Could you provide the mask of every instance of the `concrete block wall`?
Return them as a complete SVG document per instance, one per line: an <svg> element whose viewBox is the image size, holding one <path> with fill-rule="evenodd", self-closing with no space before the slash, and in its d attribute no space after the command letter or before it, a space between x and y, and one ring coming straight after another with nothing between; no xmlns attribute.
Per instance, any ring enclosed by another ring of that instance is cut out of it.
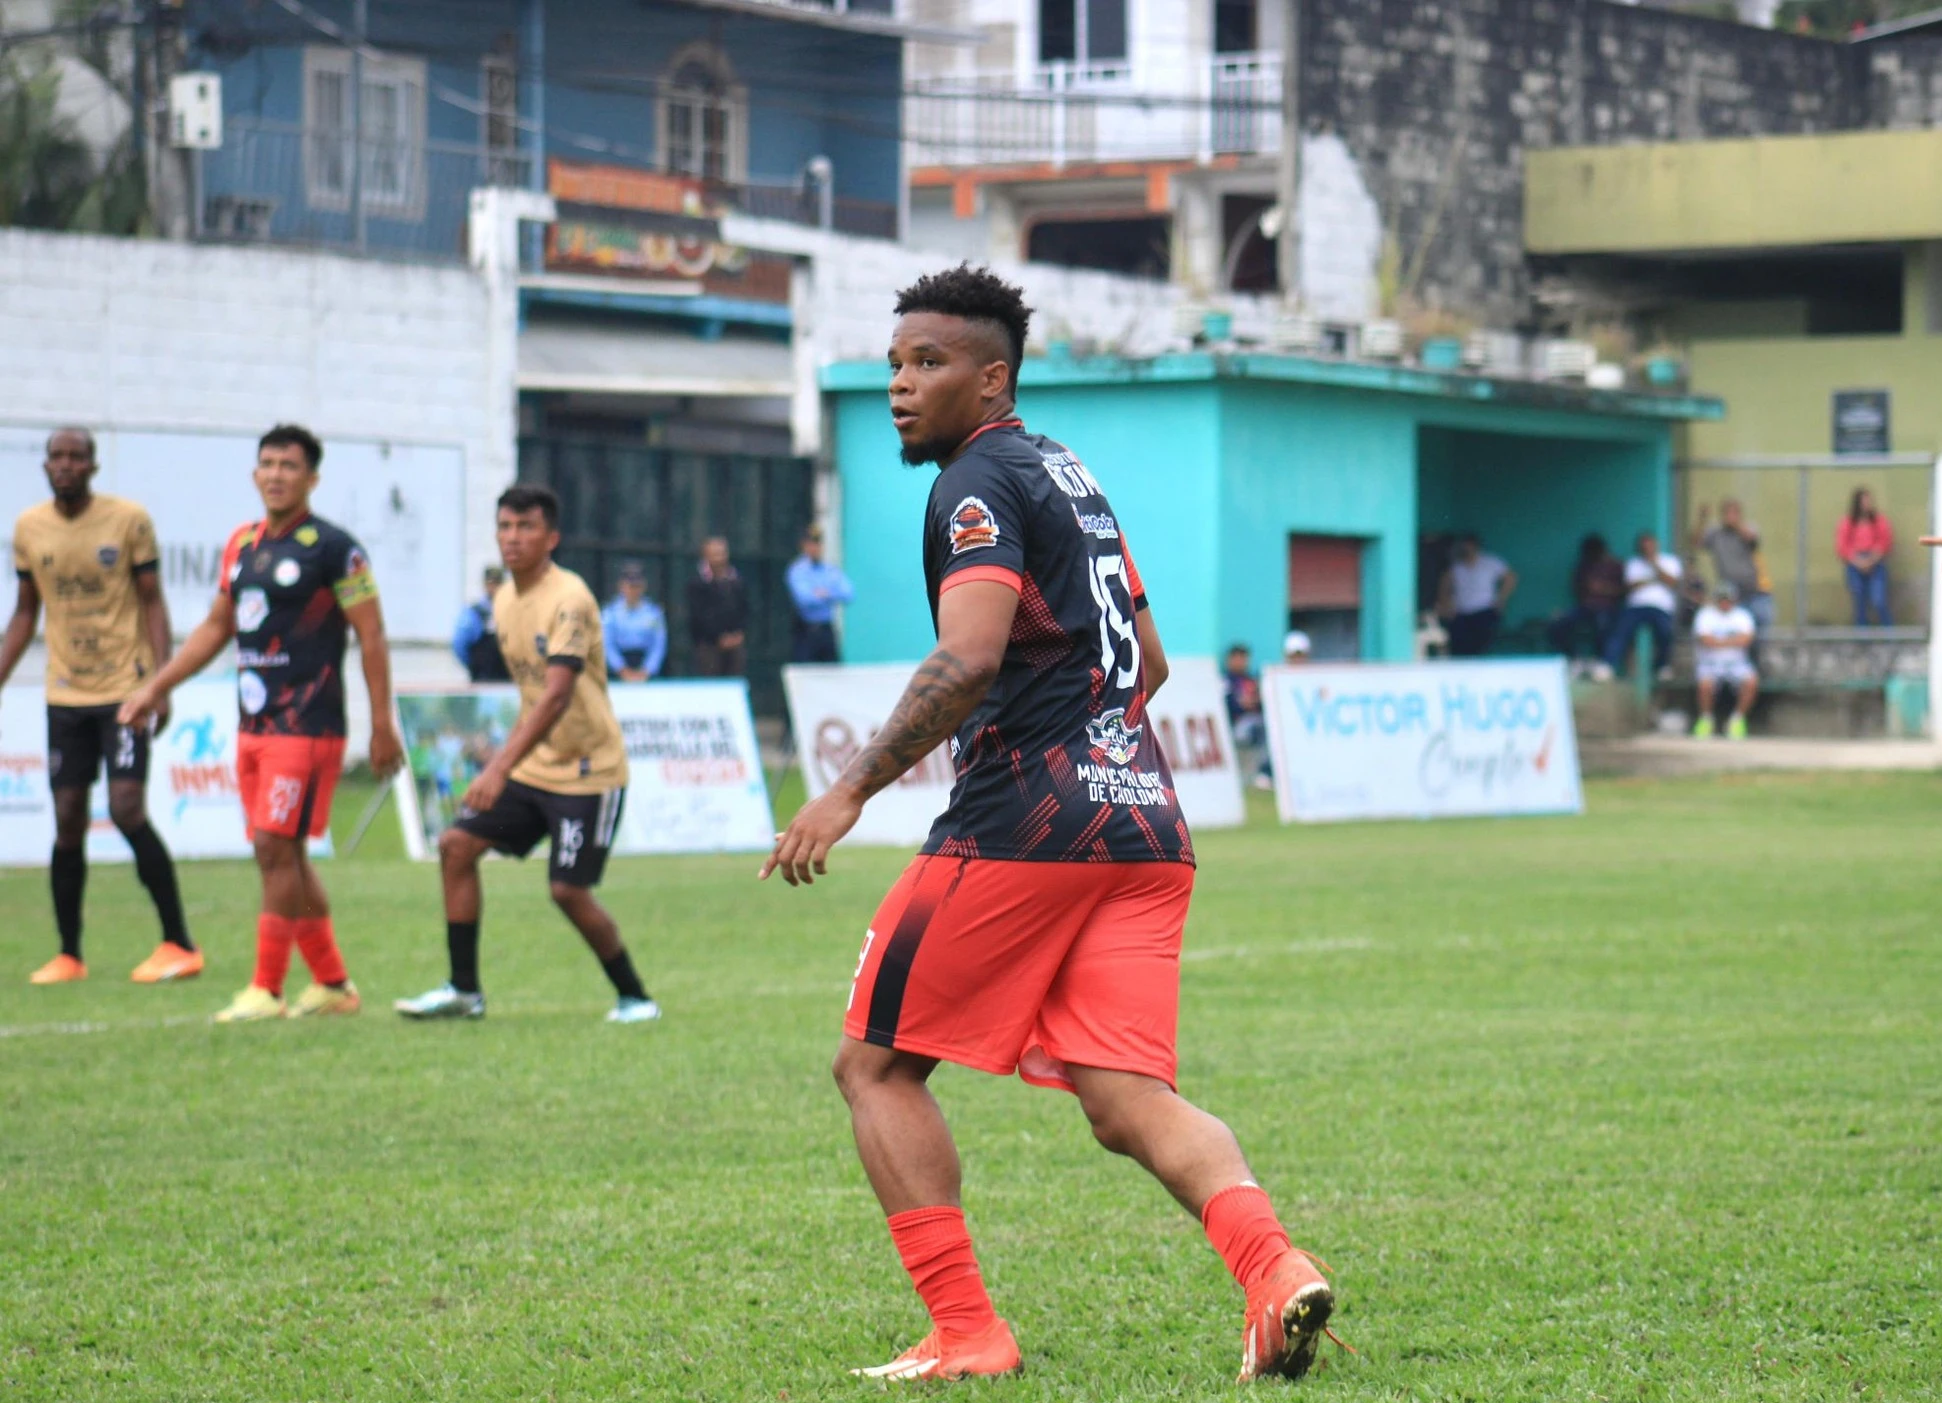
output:
<svg viewBox="0 0 1942 1403"><path fill-rule="evenodd" d="M388 263L305 252L204 246L0 229L0 422L32 426L68 422L102 428L257 433L277 421L302 421L328 442L333 436L460 446L466 458L466 500L451 505L466 516L467 576L474 579L493 554L492 501L514 475L514 445L496 430L497 388L490 377L487 294L480 279L466 270Z"/></svg>
<svg viewBox="0 0 1942 1403"><path fill-rule="evenodd" d="M515 475L515 449L504 404L513 394L510 382L496 383L491 339L514 334L489 313L486 283L472 272L291 251L216 247L0 229L0 423L39 428L67 422L106 429L259 433L277 421L303 422L328 443L334 437L459 446L466 463L464 498L450 506L465 517L466 575L470 581L494 558L493 501ZM442 643L395 647L392 667L398 684L463 682L465 676ZM368 711L354 647L347 658L352 755L361 755L368 732ZM15 676L19 683L38 683L42 666L38 646ZM194 617L174 620L179 634L194 626Z"/></svg>

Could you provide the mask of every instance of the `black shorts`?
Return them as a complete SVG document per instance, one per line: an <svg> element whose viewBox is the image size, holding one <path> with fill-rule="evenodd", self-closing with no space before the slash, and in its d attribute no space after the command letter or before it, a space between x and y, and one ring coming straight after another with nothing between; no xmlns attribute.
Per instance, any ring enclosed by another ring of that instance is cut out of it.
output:
<svg viewBox="0 0 1942 1403"><path fill-rule="evenodd" d="M98 706L47 706L49 783L51 789L91 788L106 760L108 780L145 783L148 774L150 739L147 726L129 727L118 724L118 703Z"/></svg>
<svg viewBox="0 0 1942 1403"><path fill-rule="evenodd" d="M587 795L563 795L510 780L494 806L483 814L464 809L454 827L489 843L496 850L523 858L544 838L552 838L548 880L582 888L592 888L600 882L624 804L625 788Z"/></svg>

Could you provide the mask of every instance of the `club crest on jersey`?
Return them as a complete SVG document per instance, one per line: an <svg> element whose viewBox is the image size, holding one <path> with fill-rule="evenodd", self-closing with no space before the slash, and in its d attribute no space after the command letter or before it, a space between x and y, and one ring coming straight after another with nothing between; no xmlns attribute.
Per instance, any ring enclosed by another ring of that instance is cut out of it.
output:
<svg viewBox="0 0 1942 1403"><path fill-rule="evenodd" d="M1126 727L1124 708L1116 708L1088 722L1088 737L1092 747L1117 765L1129 765L1136 755L1140 739L1143 734L1144 726Z"/></svg>
<svg viewBox="0 0 1942 1403"><path fill-rule="evenodd" d="M951 554L955 556L976 549L995 546L1001 534L999 524L987 504L975 496L967 496L954 509L950 518Z"/></svg>
<svg viewBox="0 0 1942 1403"><path fill-rule="evenodd" d="M239 594L236 607L236 625L239 632L250 633L259 629L267 617L269 610L266 596L261 589L247 588Z"/></svg>
<svg viewBox="0 0 1942 1403"><path fill-rule="evenodd" d="M103 545L97 549L96 555L99 562L104 568L112 568L119 558L119 549L113 545Z"/></svg>

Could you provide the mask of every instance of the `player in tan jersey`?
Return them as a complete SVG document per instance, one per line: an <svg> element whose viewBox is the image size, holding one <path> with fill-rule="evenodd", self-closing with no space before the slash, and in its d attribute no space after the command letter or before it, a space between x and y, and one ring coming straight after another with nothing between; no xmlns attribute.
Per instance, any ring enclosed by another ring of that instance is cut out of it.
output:
<svg viewBox="0 0 1942 1403"><path fill-rule="evenodd" d="M477 864L489 848L523 857L547 836L551 838L550 895L597 956L619 996L610 1023L652 1022L661 1012L639 981L613 918L594 898L626 798L627 762L622 735L608 698L599 604L582 579L551 560L559 543L557 498L547 488L521 485L508 490L498 501L497 542L509 577L494 600L495 631L520 696L520 717L503 746L465 792L460 820L442 834L439 844L450 963L450 982L417 998L397 1001L396 1011L412 1019L480 1018L486 1010L476 960L482 899Z"/></svg>
<svg viewBox="0 0 1942 1403"><path fill-rule="evenodd" d="M62 952L31 976L38 985L85 979L80 943L91 788L106 761L111 819L133 848L138 876L152 896L164 938L131 977L145 984L195 976L204 964L187 931L171 858L144 811L150 729L118 724L117 708L170 653L170 625L160 585L155 530L147 512L133 502L91 492L98 465L93 437L85 428L63 428L50 435L44 468L54 498L21 513L14 531L14 561L19 583L15 609L0 645L0 686L5 684L34 635L41 606L46 605L48 765L57 824L49 874Z"/></svg>

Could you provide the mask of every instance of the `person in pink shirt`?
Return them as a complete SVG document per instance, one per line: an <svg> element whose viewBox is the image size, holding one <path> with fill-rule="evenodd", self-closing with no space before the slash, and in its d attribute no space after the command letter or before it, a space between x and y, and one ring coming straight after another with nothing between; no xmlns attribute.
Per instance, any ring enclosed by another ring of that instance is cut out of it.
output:
<svg viewBox="0 0 1942 1403"><path fill-rule="evenodd" d="M1892 623L1888 593L1887 559L1893 544L1893 530L1886 516L1877 511L1871 491L1861 487L1854 492L1848 514L1837 523L1836 552L1844 563L1847 587L1853 601L1855 627L1865 627L1872 621L1886 627Z"/></svg>

